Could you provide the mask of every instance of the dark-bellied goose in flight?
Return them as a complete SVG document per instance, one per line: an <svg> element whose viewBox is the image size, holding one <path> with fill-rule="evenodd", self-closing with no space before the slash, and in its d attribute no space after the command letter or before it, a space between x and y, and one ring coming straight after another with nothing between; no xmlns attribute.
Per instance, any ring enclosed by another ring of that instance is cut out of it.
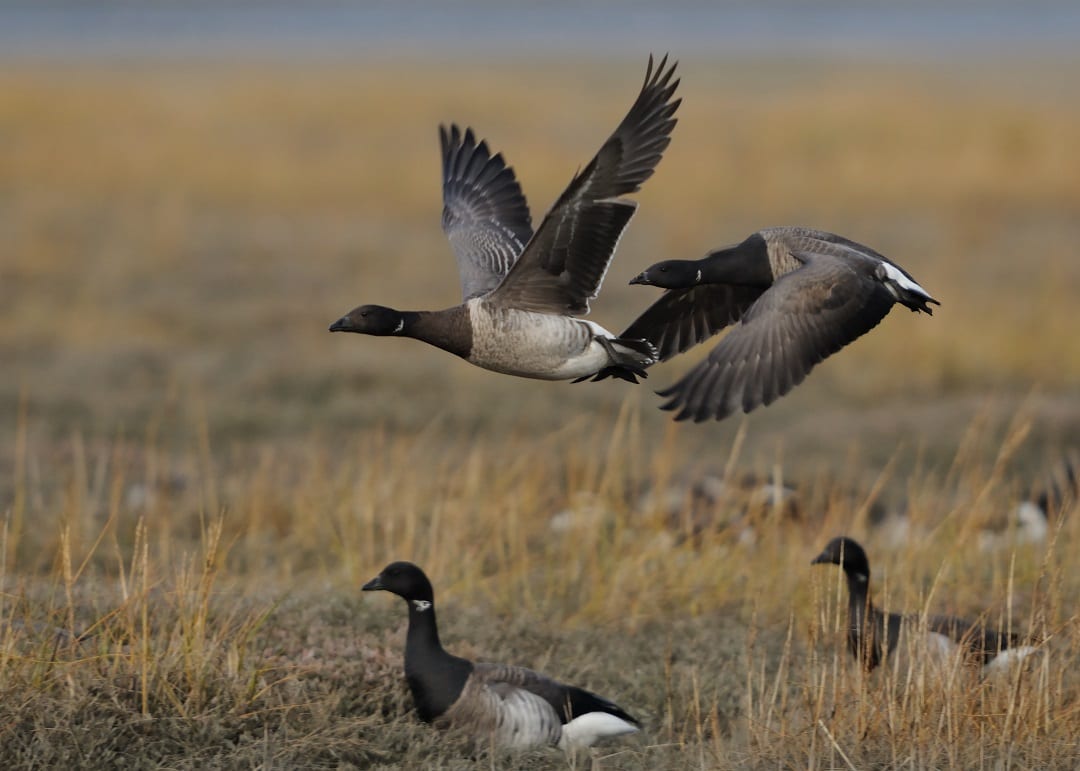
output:
<svg viewBox="0 0 1080 771"><path fill-rule="evenodd" d="M394 562L361 588L365 591L386 590L405 599L409 614L405 653L405 675L420 718L425 722L460 729L481 740L493 740L498 747L516 749L538 746L586 747L603 738L639 731L639 722L611 701L578 687L566 685L524 667L474 662L450 654L441 645L437 629L433 591L430 581L419 567L409 562Z"/></svg>
<svg viewBox="0 0 1080 771"><path fill-rule="evenodd" d="M643 88L627 115L591 161L573 179L533 234L527 205L513 173L500 155L491 155L485 142L476 143L471 131L441 129L444 203L442 224L457 258L464 303L440 311L400 311L377 305L361 305L331 325L329 330L410 337L432 344L484 368L511 375L550 380L586 378L603 369L633 383L657 357L648 341L614 336L598 324L577 317L589 313L589 301L596 298L618 242L637 205L623 196L636 192L652 174L669 142L679 101L672 98L679 82L665 56L656 67L650 57Z"/></svg>
<svg viewBox="0 0 1080 771"><path fill-rule="evenodd" d="M662 362L730 326L734 326L705 359L671 387L657 393L668 399L662 409L677 410L676 420L719 420L740 409L747 413L761 405L768 405L800 383L817 363L875 327L898 301L912 310L932 314L931 304L940 304L904 270L869 247L831 233L800 227L779 227L760 230L739 244L714 251L699 260L668 260L649 267L629 283L659 286L669 290L630 325L621 337L645 338L654 344Z"/></svg>

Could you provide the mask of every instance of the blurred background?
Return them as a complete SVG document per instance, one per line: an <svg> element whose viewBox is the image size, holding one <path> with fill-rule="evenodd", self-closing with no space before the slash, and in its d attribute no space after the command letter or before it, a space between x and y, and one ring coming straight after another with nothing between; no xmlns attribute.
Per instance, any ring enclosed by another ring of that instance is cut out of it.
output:
<svg viewBox="0 0 1080 771"><path fill-rule="evenodd" d="M377 427L457 438L558 428L595 415L613 416L627 398L652 442L671 430L691 457L725 455L743 419L672 429L652 390L674 382L709 346L655 368L646 386L529 382L484 372L417 342L326 334L327 324L362 301L407 308L443 308L459 301L454 261L441 232L437 125L452 121L471 126L515 167L536 221L618 122L637 92L650 51L680 59L682 105L674 138L624 239L590 318L618 331L655 298L655 290L625 285L630 277L657 258L695 257L768 225L801 224L832 230L873 246L904 266L943 303L932 319L895 311L879 328L815 370L801 388L746 420L748 450L765 458L841 457L853 448L876 470L903 448L945 462L976 414L986 416L999 435L1018 414L1031 422L1034 437L1016 462L1036 464L1080 435L1080 259L1080 110L1077 106L1080 8L1069 2L755 3L319 2L2 2L0 12L0 469L12 470L20 447L39 459L44 479L75 435L105 444L123 436L183 448L205 431L220 447L311 441L331 445ZM12 473L0 474L0 506L13 495Z"/></svg>
<svg viewBox="0 0 1080 771"><path fill-rule="evenodd" d="M526 664L613 697L645 721L643 740L619 745L618 768L841 767L913 766L1075 769L1080 697L1076 493L1080 454L1080 10L1078 2L435 2L0 1L0 656L0 767L470 768L470 756L415 721L401 675L401 604L356 590L392 558L418 561L437 583L447 644L456 654ZM942 303L931 318L896 309L876 329L826 361L776 405L716 424L674 424L656 396L710 349L708 344L653 369L646 384L537 382L485 372L421 342L327 333L327 325L361 302L428 310L460 302L454 259L442 232L438 124L469 125L515 168L536 222L624 116L639 90L650 52L679 59L679 125L618 250L590 318L618 332L659 294L626 282L659 258L695 258L767 226L800 224L837 232L889 255ZM1034 632L1049 643L1033 674L997 690L988 678L932 699L858 676L843 650L846 599L838 570L808 566L831 535L857 536L873 555L875 596L888 609L931 609ZM1040 488L1059 504L1031 510Z"/></svg>

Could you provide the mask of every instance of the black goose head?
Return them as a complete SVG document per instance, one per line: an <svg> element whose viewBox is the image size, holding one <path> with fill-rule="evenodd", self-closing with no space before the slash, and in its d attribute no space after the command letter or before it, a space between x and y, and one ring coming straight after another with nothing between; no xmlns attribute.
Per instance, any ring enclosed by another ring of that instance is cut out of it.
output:
<svg viewBox="0 0 1080 771"><path fill-rule="evenodd" d="M380 574L363 585L362 591L372 591L381 590L390 592L401 597L411 604L425 603L428 608L433 602L433 590L430 581L419 567L410 562L398 561L387 565Z"/></svg>
<svg viewBox="0 0 1080 771"><path fill-rule="evenodd" d="M862 547L854 540L845 536L840 536L832 539L818 556L813 559L811 564L834 564L840 566L849 577L861 578L864 582L869 580L870 572L867 555Z"/></svg>
<svg viewBox="0 0 1080 771"><path fill-rule="evenodd" d="M665 260L651 266L628 282L632 285L646 285L655 286L667 289L683 289L690 288L700 283L702 276L701 266L697 261L683 260Z"/></svg>
<svg viewBox="0 0 1080 771"><path fill-rule="evenodd" d="M354 309L331 325L328 331L335 332L351 332L379 336L388 336L401 333L405 330L407 318L405 313L387 307L376 305L363 305Z"/></svg>
<svg viewBox="0 0 1080 771"><path fill-rule="evenodd" d="M406 678L421 720L431 722L448 709L458 700L473 669L471 661L453 656L442 648L436 626L432 587L428 578L418 566L410 562L398 561L386 566L378 575L362 586L363 591L387 591L405 599L409 610L409 617L404 660Z"/></svg>

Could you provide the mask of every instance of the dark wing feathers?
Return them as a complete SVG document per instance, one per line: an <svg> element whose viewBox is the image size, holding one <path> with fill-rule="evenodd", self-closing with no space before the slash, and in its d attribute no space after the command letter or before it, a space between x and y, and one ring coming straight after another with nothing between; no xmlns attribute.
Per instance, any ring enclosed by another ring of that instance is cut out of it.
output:
<svg viewBox="0 0 1080 771"><path fill-rule="evenodd" d="M1002 651L1019 644L1021 636L992 629L979 622L973 622L950 616L930 616L927 620L927 627L930 631L942 634L964 646L973 654L982 657L984 664L988 663Z"/></svg>
<svg viewBox="0 0 1080 771"><path fill-rule="evenodd" d="M640 727L639 721L609 700L587 690L573 686L564 686L563 701L564 705L563 718L567 721L579 716L593 712L602 712L613 715Z"/></svg>
<svg viewBox="0 0 1080 771"><path fill-rule="evenodd" d="M707 339L737 321L762 294L763 288L720 284L703 284L689 289L668 290L633 322L619 337L629 339L645 339L652 343L659 353L659 360L664 361Z"/></svg>
<svg viewBox="0 0 1080 771"><path fill-rule="evenodd" d="M799 258L807 261L804 267L783 276L746 311L740 320L700 364L659 395L670 398L661 408L678 411L675 419L700 421L723 418L740 408L746 413L759 406L770 403L800 383L817 363L875 327L893 306L894 298L884 287L857 272L841 260L822 254L798 253Z"/></svg>
<svg viewBox="0 0 1080 771"><path fill-rule="evenodd" d="M563 684L525 667L486 663L477 663L473 675L481 679L495 692L506 698L511 689L521 689L529 691L550 704L564 724L581 715L591 712L606 712L638 725L637 720L610 701L584 689Z"/></svg>
<svg viewBox="0 0 1080 771"><path fill-rule="evenodd" d="M457 259L463 299L468 299L488 293L500 283L532 237L531 219L526 200L511 167L507 166L501 154L491 154L485 141L477 143L471 128L462 133L458 126L440 127L443 174L443 200L442 225Z"/></svg>
<svg viewBox="0 0 1080 771"><path fill-rule="evenodd" d="M595 297L620 236L636 209L635 204L619 201L595 202L580 209L558 209L549 214L519 262L521 269L513 270L496 292L500 301L519 309L565 315L583 315L588 313L590 299ZM530 256L540 254L545 265L529 268ZM607 254L604 259L594 259L599 254Z"/></svg>
<svg viewBox="0 0 1080 771"><path fill-rule="evenodd" d="M630 111L587 166L576 175L556 202L521 255L492 297L508 307L566 315L582 315L588 312L590 300L597 295L622 232L633 215L636 204L617 198L636 191L652 174L670 140L670 133L676 122L673 116L681 100L671 100L679 80L673 80L675 65L667 66L667 56L654 68L651 56L645 82Z"/></svg>
<svg viewBox="0 0 1080 771"><path fill-rule="evenodd" d="M670 134L676 122L674 114L681 101L671 99L680 81L672 79L676 64L667 67L666 54L654 69L653 60L650 56L644 83L637 99L617 128L586 167L576 175L555 206L577 198L601 199L635 193L653 173L670 141Z"/></svg>

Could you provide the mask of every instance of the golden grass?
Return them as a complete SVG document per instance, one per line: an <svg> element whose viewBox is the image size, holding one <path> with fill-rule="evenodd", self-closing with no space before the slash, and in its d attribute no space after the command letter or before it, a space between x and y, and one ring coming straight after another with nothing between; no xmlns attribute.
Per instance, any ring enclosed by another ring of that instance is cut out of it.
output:
<svg viewBox="0 0 1080 771"><path fill-rule="evenodd" d="M311 745L289 742L290 733L314 732L326 753L415 765L469 751L413 742L427 730L409 720L399 676L403 612L395 598L359 597L355 587L393 557L408 557L424 565L436 582L447 644L463 655L518 660L611 693L642 715L645 739L617 749L616 767L870 766L967 768L1000 762L1018 768L1070 767L1080 720L1075 607L1080 578L1070 567L1080 517L1065 515L1048 543L986 553L977 549L978 531L1012 504L1004 468L1023 443L1025 424L1010 428L996 464L983 464L959 451L948 479L924 484L908 509L912 538L892 547L866 522L861 499L838 500L795 521L763 510L753 545L744 544L742 522L683 533L650 503L641 484L671 479L684 455L670 443L643 443L636 409L619 416L505 441L433 445L428 434L370 432L337 448L263 449L256 458L223 456L199 441L184 455L122 444L74 453L71 477L55 492L21 481L24 529L19 542L5 541L5 630L0 669L23 702L7 708L11 746L27 749L27 706L68 718L93 737L95 717L199 723L223 760L240 762L227 746L232 732L264 731L260 751L277 746L292 762ZM975 615L1006 628L1033 631L1048 640L1033 665L986 679L955 661L943 674L916 666L861 676L843 647L845 593L835 568L811 567L808 560L832 533L854 533L871 547L877 599L887 607ZM149 728L139 751L161 763L185 749L159 747L162 737ZM570 507L580 515L577 528L552 531L552 514ZM53 567L32 571L36 555L50 555ZM145 457L157 458L157 470L136 468ZM971 442L986 438L986 426L973 426ZM39 757L56 759L55 748L38 746Z"/></svg>
<svg viewBox="0 0 1080 771"><path fill-rule="evenodd" d="M440 232L436 123L472 123L515 166L538 219L577 166L585 162L634 96L641 61L585 66L545 61L309 65L8 68L0 77L0 230L7 240L0 290L0 512L5 513L0 611L0 754L8 765L163 765L179 767L470 767L470 749L415 723L401 680L402 614L397 600L359 595L355 588L393 558L414 559L435 579L446 645L463 655L519 662L609 694L645 721L644 738L605 748L595 768L1074 767L1080 727L1075 554L1080 518L1063 516L1047 544L981 553L979 531L1005 518L1037 469L1077 436L1080 348L1075 327L1080 110L1030 85L1045 69L953 76L889 64L746 61L684 61L680 126L620 250L592 318L615 329L655 297L624 283L659 257L693 256L766 225L804 222L861 239L895 258L945 303L932 319L896 313L780 402L748 419L707 426L672 425L647 388L521 382L480 371L414 343L326 335L326 324L362 300L419 308L457 302L453 262ZM876 597L885 607L977 615L1049 638L1037 662L998 680L964 670L858 673L842 647L843 590L836 570L808 565L828 537L845 531L869 546ZM759 510L753 545L729 517L699 530L688 510L672 519L646 491L706 471L782 476L813 502L798 522ZM914 535L896 546L868 522L873 501L905 509ZM668 384L699 352L657 369L648 386ZM540 752L496 765L540 768L566 762Z"/></svg>

